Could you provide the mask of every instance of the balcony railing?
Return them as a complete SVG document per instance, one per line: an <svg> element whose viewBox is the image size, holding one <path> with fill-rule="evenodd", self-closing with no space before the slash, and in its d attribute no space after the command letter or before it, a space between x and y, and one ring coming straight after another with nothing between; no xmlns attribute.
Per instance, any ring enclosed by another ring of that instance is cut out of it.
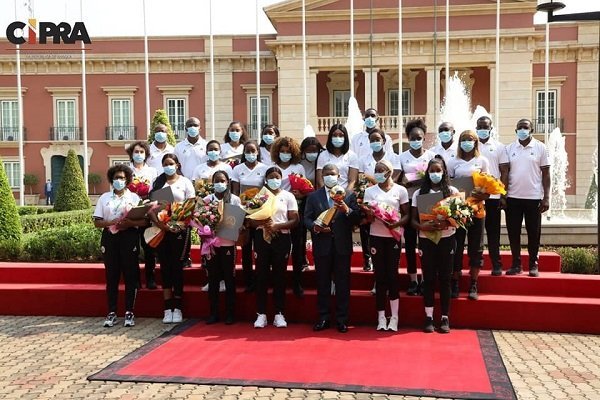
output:
<svg viewBox="0 0 600 400"><path fill-rule="evenodd" d="M78 141L82 140L82 132L80 127L70 127L58 126L54 126L50 128L50 141Z"/></svg>
<svg viewBox="0 0 600 400"><path fill-rule="evenodd" d="M114 141L121 140L130 141L136 139L137 127L133 126L108 126L105 130L106 136L106 140Z"/></svg>
<svg viewBox="0 0 600 400"><path fill-rule="evenodd" d="M558 127L562 133L564 132L563 127L564 118L549 118L548 131L550 134L554 129ZM537 119L533 119L532 123L534 124L534 132L538 134L543 134L545 131L545 127L544 118Z"/></svg>
<svg viewBox="0 0 600 400"><path fill-rule="evenodd" d="M398 116L391 116L381 115L379 117L378 124L381 129L388 134L401 132L408 121L419 118L425 120L425 115L403 115L402 120L402 126L399 126ZM340 123L345 124L348 117L318 117L317 120L316 134L328 134L332 125Z"/></svg>
<svg viewBox="0 0 600 400"><path fill-rule="evenodd" d="M19 127L14 127L10 126L6 127L2 126L4 127L0 127L0 141L9 142L14 141L18 141L19 139ZM26 134L26 128L23 128L23 140L25 140L27 135Z"/></svg>

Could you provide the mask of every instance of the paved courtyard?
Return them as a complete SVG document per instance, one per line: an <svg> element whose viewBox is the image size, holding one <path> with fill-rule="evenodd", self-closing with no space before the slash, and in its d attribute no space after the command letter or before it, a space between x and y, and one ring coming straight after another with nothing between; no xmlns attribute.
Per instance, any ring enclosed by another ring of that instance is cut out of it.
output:
<svg viewBox="0 0 600 400"><path fill-rule="evenodd" d="M286 399L415 399L415 397L391 396L376 394L311 390L293 390L235 386L93 382L87 382L86 377L163 333L167 329L159 319L137 319L135 328L129 329L120 326L110 329L102 328L100 318L43 317L18 317L0 316L0 399L64 399L71 398L94 399L265 399L281 400ZM522 399L600 399L600 336L498 331L494 334L518 397Z"/></svg>

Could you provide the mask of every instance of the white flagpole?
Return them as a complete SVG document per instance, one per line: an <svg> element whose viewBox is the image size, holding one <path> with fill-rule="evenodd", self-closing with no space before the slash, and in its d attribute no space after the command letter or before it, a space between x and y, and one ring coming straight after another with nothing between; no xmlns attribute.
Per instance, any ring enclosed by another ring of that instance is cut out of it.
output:
<svg viewBox="0 0 600 400"><path fill-rule="evenodd" d="M450 79L449 60L449 43L450 45L449 37L450 33L449 26L449 15L450 9L449 4L449 0L446 0L446 13L445 18L446 18L445 22L446 26L445 49L445 57L446 55L445 64L446 86L446 90L448 87L448 80Z"/></svg>
<svg viewBox="0 0 600 400"><path fill-rule="evenodd" d="M355 96L354 90L355 92L354 83L354 0L350 0L350 89L351 93L350 94L350 98Z"/></svg>
<svg viewBox="0 0 600 400"><path fill-rule="evenodd" d="M257 110L256 117L257 115L257 136L260 140L261 128L261 110L261 90L260 73L259 34L259 23L258 25L259 17L259 4L258 0L256 0L256 13L255 17L256 21L256 86L257 100L256 104Z"/></svg>
<svg viewBox="0 0 600 400"><path fill-rule="evenodd" d="M210 110L211 122L211 139L215 141L215 107L214 102L215 102L214 71L214 45L213 41L212 18L212 0L209 0L209 40L210 66L211 86L210 90L211 104L212 110Z"/></svg>
<svg viewBox="0 0 600 400"><path fill-rule="evenodd" d="M398 27L398 40L399 44L398 51L398 114L398 123L397 121L399 144L399 150L402 151L401 141L403 126L403 88L402 83L403 76L402 72L403 58L402 28L402 0L399 0L399 6L398 10L399 14Z"/></svg>
<svg viewBox="0 0 600 400"><path fill-rule="evenodd" d="M142 0L143 6L143 17L144 39L144 54L145 76L145 101L146 117L145 138L150 134L150 111L149 78L149 66L148 43L148 39L146 25L146 7L145 0Z"/></svg>
<svg viewBox="0 0 600 400"><path fill-rule="evenodd" d="M20 45L16 44L16 57L17 79L17 89L18 109L19 119L18 117L19 143L19 147L18 152L20 173L19 180L19 205L24 207L24 197L25 193L24 182L25 164L23 150L24 152L23 130L23 110L22 87L21 77L20 54ZM17 20L17 2L15 1L15 20Z"/></svg>
<svg viewBox="0 0 600 400"><path fill-rule="evenodd" d="M549 23L547 20L545 28L545 66L544 83L545 87L544 92L544 135L545 145L548 146L549 124L549 27Z"/></svg>
<svg viewBox="0 0 600 400"><path fill-rule="evenodd" d="M499 102L500 80L500 0L497 0L496 9L496 43L495 56L496 60L495 77L495 92L494 97L495 107L494 124L496 127L495 131L496 131L495 139L500 141L500 134L499 129L500 125Z"/></svg>
<svg viewBox="0 0 600 400"><path fill-rule="evenodd" d="M88 142L87 119L87 95L86 72L86 65L85 44L82 40L81 43L82 75L82 122L83 144L83 171L86 193L89 193L88 182L89 171L88 154ZM80 18L83 22L82 0L80 0Z"/></svg>
<svg viewBox="0 0 600 400"><path fill-rule="evenodd" d="M304 127L308 126L308 117L307 94L307 76L306 43L306 19L305 0L302 0L302 41L303 63L303 89L304 121Z"/></svg>

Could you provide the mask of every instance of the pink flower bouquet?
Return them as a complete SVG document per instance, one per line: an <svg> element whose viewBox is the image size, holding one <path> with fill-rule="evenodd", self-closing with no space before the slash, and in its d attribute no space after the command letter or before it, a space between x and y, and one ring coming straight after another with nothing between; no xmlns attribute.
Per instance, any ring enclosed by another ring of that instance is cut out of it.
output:
<svg viewBox="0 0 600 400"><path fill-rule="evenodd" d="M369 202L364 205L372 212L373 216L382 222L388 229L396 241L400 241L403 233L403 227L397 227L391 228L391 226L399 222L401 218L400 213L395 209L386 204L382 203L374 202Z"/></svg>

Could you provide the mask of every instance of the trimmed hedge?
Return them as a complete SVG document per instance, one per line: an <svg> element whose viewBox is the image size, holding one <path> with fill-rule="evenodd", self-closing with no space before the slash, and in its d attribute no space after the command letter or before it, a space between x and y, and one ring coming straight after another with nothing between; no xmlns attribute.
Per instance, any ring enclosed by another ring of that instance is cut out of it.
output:
<svg viewBox="0 0 600 400"><path fill-rule="evenodd" d="M19 218L21 219L22 230L25 234L47 229L72 225L74 224L87 223L89 224L92 220L92 209L86 209L84 210L80 210L48 213L44 214L28 215L23 215Z"/></svg>
<svg viewBox="0 0 600 400"><path fill-rule="evenodd" d="M559 247L554 250L561 256L561 272L565 273L582 274L600 274L599 265L599 257L597 248L585 247Z"/></svg>
<svg viewBox="0 0 600 400"><path fill-rule="evenodd" d="M23 242L21 240L13 239L5 239L0 241L0 261L15 261L20 259L22 251L23 246Z"/></svg>
<svg viewBox="0 0 600 400"><path fill-rule="evenodd" d="M20 216L29 215L43 214L47 213L51 213L54 211L53 208L49 207L29 206L19 206L18 209L18 213Z"/></svg>
<svg viewBox="0 0 600 400"><path fill-rule="evenodd" d="M100 245L101 231L89 223L46 229L27 236L23 248L22 259L37 261L98 261L101 257Z"/></svg>
<svg viewBox="0 0 600 400"><path fill-rule="evenodd" d="M0 238L3 240L10 240L21 241L22 233L21 223L18 214L17 208L13 194L6 175L2 161L0 159Z"/></svg>
<svg viewBox="0 0 600 400"><path fill-rule="evenodd" d="M88 209L92 206L86 191L86 186L83 179L83 174L75 151L71 149L68 153L62 173L61 181L55 201L54 206L54 211L64 211Z"/></svg>

